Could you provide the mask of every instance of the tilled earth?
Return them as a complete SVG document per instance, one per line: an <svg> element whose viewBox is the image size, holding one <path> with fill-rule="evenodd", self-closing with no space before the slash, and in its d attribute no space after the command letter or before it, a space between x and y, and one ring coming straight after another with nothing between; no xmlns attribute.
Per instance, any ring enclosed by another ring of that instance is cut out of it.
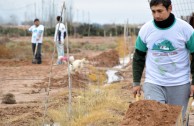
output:
<svg viewBox="0 0 194 126"><path fill-rule="evenodd" d="M14 95L16 100L17 104L7 105L9 104L0 104L0 126L28 126L30 122L43 116L43 111L45 99L47 92L47 87L49 82L50 70L50 60L43 60L43 63L40 65L35 64L31 64L31 61L1 60L0 61L0 103L2 102L1 100L4 94L10 93ZM68 89L67 63L63 65L53 66L52 73L51 83L49 92L52 98L57 95L61 92ZM83 74L75 73L71 75L72 79L72 88L82 88L87 86L88 82L88 77ZM97 57L99 57L95 60L99 65L98 60L100 63L107 60L108 57L109 59L109 64L115 65L115 58L111 59L105 54L111 52L107 52L100 56L98 54ZM116 58L119 58L117 52L113 51L111 57L116 54ZM64 105L68 98L63 96L61 99L64 100ZM55 104L50 105L55 107ZM103 66L105 65L100 65Z"/></svg>

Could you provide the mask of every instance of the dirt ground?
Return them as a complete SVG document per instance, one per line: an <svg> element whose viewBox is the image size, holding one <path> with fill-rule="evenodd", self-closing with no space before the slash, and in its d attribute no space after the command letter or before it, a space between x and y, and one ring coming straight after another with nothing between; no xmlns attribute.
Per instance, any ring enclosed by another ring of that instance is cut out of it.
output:
<svg viewBox="0 0 194 126"><path fill-rule="evenodd" d="M43 64L37 65L31 64L31 60L4 59L0 59L0 103L2 98L4 94L9 93L14 93L17 104L10 105L6 104L0 104L0 122L0 126L29 126L29 122L32 122L38 118L42 118L43 114L43 110L46 93L47 89L46 88L48 84L49 80L50 72L50 63L51 65L50 59L47 57L43 59ZM70 55L74 55L76 59L80 59L86 57L94 63L91 64L100 67L111 67L118 64L118 55L115 51L111 50L106 52L102 51L82 50L81 52ZM65 65L53 66L52 73L51 86L50 93L50 97L56 97L61 91L68 90L67 71L67 64L63 64ZM81 74L75 73L72 77L72 88L82 88L87 86L88 78L85 74ZM76 41L76 43L89 42L93 41L93 44L102 44L111 42L116 40L112 38L94 37L87 38L71 39L71 41ZM125 83L132 83L131 67L129 67L129 72L121 73L125 78ZM190 126L194 126L194 111L190 115ZM62 100L67 104L68 97L61 96L56 98ZM19 38L15 38L15 41L20 41ZM30 38L22 38L27 41ZM55 105L53 104L50 106L55 107ZM124 97L128 97L127 95L123 95ZM125 88L130 88L128 87L122 87Z"/></svg>
<svg viewBox="0 0 194 126"><path fill-rule="evenodd" d="M31 60L4 59L0 59L0 103L4 94L10 93L14 94L17 104L10 105L6 104L0 104L0 125L5 126L9 125L12 126L27 126L29 122L43 116L43 105L47 91L47 86L49 81L50 71L50 66L51 62L49 58L44 56L42 65L31 64ZM50 88L50 96L53 97L60 92L68 89L67 63L63 65L53 66L52 72L52 76ZM86 87L86 84L88 81L86 76L76 73L72 75L72 88L81 88ZM73 54L77 60L85 57L89 58L97 56L102 52L98 51L84 50L78 54ZM95 44L102 43L106 40L102 39L98 39L93 38ZM91 41L91 38L87 38L87 39L83 41ZM19 41L19 39L15 37L15 41ZM95 61L103 61L98 59ZM28 40L25 37L24 40ZM103 56L101 57L103 60Z"/></svg>

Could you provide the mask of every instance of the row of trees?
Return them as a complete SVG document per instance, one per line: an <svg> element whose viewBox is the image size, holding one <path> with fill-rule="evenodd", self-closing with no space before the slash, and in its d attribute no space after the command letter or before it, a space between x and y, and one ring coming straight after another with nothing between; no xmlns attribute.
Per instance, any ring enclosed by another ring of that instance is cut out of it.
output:
<svg viewBox="0 0 194 126"><path fill-rule="evenodd" d="M68 24L68 34L71 36L106 36L119 36L124 34L124 26L122 25L105 25L93 24L89 24L83 23L85 24ZM32 35L28 32L27 26L26 28L22 27L22 28L18 26L16 27L6 27L0 26L0 35L18 36L28 36ZM46 26L44 34L46 36L53 36L55 31L55 28L47 28ZM138 35L137 34L139 30L136 26L132 26L132 25L128 27L129 29L129 35L134 34Z"/></svg>

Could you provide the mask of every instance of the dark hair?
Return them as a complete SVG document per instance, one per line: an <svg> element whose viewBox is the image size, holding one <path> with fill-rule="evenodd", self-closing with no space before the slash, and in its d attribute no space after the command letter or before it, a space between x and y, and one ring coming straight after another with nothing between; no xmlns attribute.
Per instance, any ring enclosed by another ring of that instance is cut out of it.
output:
<svg viewBox="0 0 194 126"><path fill-rule="evenodd" d="M57 21L62 21L62 17L61 16L57 16L56 20L57 18Z"/></svg>
<svg viewBox="0 0 194 126"><path fill-rule="evenodd" d="M155 6L160 4L164 4L163 5L167 10L168 8L171 4L171 0L151 0L150 3L150 7Z"/></svg>
<svg viewBox="0 0 194 126"><path fill-rule="evenodd" d="M34 22L38 21L40 20L36 18L35 20L34 18Z"/></svg>

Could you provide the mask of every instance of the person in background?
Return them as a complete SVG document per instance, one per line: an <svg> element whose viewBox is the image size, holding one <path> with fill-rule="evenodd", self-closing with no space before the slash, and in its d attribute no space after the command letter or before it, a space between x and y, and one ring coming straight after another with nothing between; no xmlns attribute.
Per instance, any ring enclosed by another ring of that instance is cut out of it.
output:
<svg viewBox="0 0 194 126"><path fill-rule="evenodd" d="M32 39L31 37L32 46L33 56L35 52L36 45L37 43L37 51L35 57L35 58L37 62L31 62L34 63L40 64L42 63L41 54L42 43L43 39L44 27L43 25L40 25L40 23L39 19L35 19L34 21L34 25L29 28L29 31L32 32Z"/></svg>
<svg viewBox="0 0 194 126"><path fill-rule="evenodd" d="M194 13L192 13L189 23L194 29Z"/></svg>
<svg viewBox="0 0 194 126"><path fill-rule="evenodd" d="M150 100L155 100L162 103L177 105L183 106L183 117L185 115L189 98L189 97L193 97L194 91L194 35L194 30L190 24L178 18L176 18L172 12L172 7L171 0L150 0L150 8L152 12L153 19L142 26L137 37L135 47L135 53L133 59L133 67L132 65L133 73L133 91L134 97L141 94L141 90L143 89L144 94L144 98ZM145 81L142 87L140 84L143 71L145 66ZM192 81L190 81L190 73L192 76ZM193 57L190 64L190 56Z"/></svg>
<svg viewBox="0 0 194 126"><path fill-rule="evenodd" d="M63 63L60 59L59 57L63 56L64 58L64 40L66 36L66 28L64 24L62 23L60 22L62 22L62 18L61 16L57 16L56 18L58 23L57 24L55 28L54 41L56 45L58 58L57 61L58 62L54 65L59 65Z"/></svg>

